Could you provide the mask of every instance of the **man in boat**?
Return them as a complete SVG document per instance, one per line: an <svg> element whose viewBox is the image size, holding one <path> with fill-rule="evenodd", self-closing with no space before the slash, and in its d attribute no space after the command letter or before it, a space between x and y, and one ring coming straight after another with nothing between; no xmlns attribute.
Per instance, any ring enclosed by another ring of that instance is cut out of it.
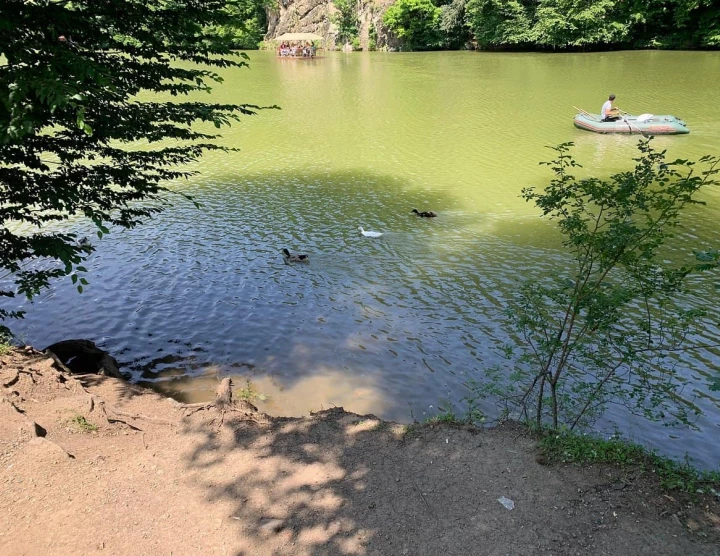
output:
<svg viewBox="0 0 720 556"><path fill-rule="evenodd" d="M612 104L616 97L614 94L610 94L608 99L603 105L601 111L602 121L606 122L610 122L615 121L620 119L620 114L619 109L615 108Z"/></svg>

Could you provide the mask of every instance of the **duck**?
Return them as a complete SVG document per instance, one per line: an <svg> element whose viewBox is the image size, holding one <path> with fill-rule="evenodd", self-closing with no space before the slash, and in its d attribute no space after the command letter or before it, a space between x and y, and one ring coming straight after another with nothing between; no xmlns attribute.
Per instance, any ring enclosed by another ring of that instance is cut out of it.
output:
<svg viewBox="0 0 720 556"><path fill-rule="evenodd" d="M309 262L309 256L306 254L291 254L287 248L283 248L282 250L285 263L287 264L299 262L305 263Z"/></svg>
<svg viewBox="0 0 720 556"><path fill-rule="evenodd" d="M424 211L420 212L416 209L412 209L412 212L416 214L416 215L420 217L424 217L428 218L437 217L437 213L436 213L432 211Z"/></svg>
<svg viewBox="0 0 720 556"><path fill-rule="evenodd" d="M77 241L77 245L80 250L88 254L94 251L94 247L88 237L84 237Z"/></svg>
<svg viewBox="0 0 720 556"><path fill-rule="evenodd" d="M362 227L358 227L359 230L363 236L373 238L377 238L381 237L384 233L373 231L365 231Z"/></svg>

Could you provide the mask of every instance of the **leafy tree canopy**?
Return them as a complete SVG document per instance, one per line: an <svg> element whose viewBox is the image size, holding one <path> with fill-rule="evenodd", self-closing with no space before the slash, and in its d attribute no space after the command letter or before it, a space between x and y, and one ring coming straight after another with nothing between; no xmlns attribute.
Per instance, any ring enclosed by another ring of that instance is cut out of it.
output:
<svg viewBox="0 0 720 556"><path fill-rule="evenodd" d="M273 0L237 0L237 2L227 3L226 8L228 19L227 23L217 26L217 32L222 36L230 41L233 47L243 49L257 49L267 30L267 18L265 8L272 5Z"/></svg>
<svg viewBox="0 0 720 556"><path fill-rule="evenodd" d="M481 48L498 47L582 48L616 46L631 47L710 48L720 47L720 5L715 0L467 0L465 21Z"/></svg>
<svg viewBox="0 0 720 556"><path fill-rule="evenodd" d="M441 47L444 41L440 31L440 23L442 12L441 8L436 6L431 0L399 0L384 13L383 20L390 30L394 32L408 49L413 50L435 49Z"/></svg>
<svg viewBox="0 0 720 556"><path fill-rule="evenodd" d="M470 40L470 34L468 29L465 24L465 8L468 0L451 0L453 1L441 6L441 14L439 26L444 38L444 46L451 49L463 48Z"/></svg>
<svg viewBox="0 0 720 556"><path fill-rule="evenodd" d="M1 0L0 5L0 53L4 59L0 72L0 89L4 91L0 104L0 272L13 277L0 283L0 297L35 296L55 278L70 275L80 291L85 283L83 262L94 248L88 242L80 241L71 233L52 231L47 226L79 216L94 221L99 237L112 226L130 229L160 211L168 204L167 180L191 177L194 173L182 167L209 149L223 149L211 142L218 135L197 130L192 124L206 122L220 128L242 115L254 114L258 107L182 100L159 100L210 90L210 84L222 81L216 69L245 67L246 59L231 56L229 41L218 34L216 28L228 24L234 0ZM9 317L22 317L21 313L0 307L0 322Z"/></svg>
<svg viewBox="0 0 720 556"><path fill-rule="evenodd" d="M331 17L331 21L337 26L338 30L337 38L338 42L351 42L358 37L359 31L358 6L357 0L334 0L333 3L337 11Z"/></svg>

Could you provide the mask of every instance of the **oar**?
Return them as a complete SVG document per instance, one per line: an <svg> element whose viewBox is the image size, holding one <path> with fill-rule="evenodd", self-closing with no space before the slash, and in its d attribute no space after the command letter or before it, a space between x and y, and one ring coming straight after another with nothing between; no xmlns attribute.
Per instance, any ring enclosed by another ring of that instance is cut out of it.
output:
<svg viewBox="0 0 720 556"><path fill-rule="evenodd" d="M573 106L577 111L581 113L585 116L593 120L594 121L599 121L594 115L584 110L577 107Z"/></svg>
<svg viewBox="0 0 720 556"><path fill-rule="evenodd" d="M621 113L626 116L628 116L632 117L633 115L623 110L616 107L617 110Z"/></svg>
<svg viewBox="0 0 720 556"><path fill-rule="evenodd" d="M625 111L618 108L616 109L626 117L622 119L630 129L632 132L633 127L628 120L627 117L633 117L633 115ZM634 129L644 137L646 138L650 136L652 134L648 134L640 129L636 126L635 125Z"/></svg>

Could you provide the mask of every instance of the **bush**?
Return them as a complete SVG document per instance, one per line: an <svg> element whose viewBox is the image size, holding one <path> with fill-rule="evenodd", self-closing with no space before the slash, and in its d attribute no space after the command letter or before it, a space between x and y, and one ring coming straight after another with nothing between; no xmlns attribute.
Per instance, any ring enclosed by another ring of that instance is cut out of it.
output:
<svg viewBox="0 0 720 556"><path fill-rule="evenodd" d="M646 474L658 476L662 487L667 490L678 490L693 494L701 492L709 493L720 490L720 471L700 472L688 462L681 463L658 455L642 447L617 437L606 439L592 436L573 434L564 432L559 434L548 434L541 439L539 445L540 452L546 459L548 463L566 463L588 465L601 464L635 468Z"/></svg>
<svg viewBox="0 0 720 556"><path fill-rule="evenodd" d="M665 153L652 149L650 140L642 140L634 168L603 180L596 178L576 179L570 172L579 165L570 154L571 142L554 148L558 158L548 163L555 176L544 189L524 188L522 197L536 204L544 216L556 221L571 260L553 276L527 277L509 303L508 318L518 342L506 350L515 367L507 374L498 369L488 373L482 384L469 384L477 397L488 391L504 400L511 414L534 422L536 428L589 426L610 403L624 405L632 412L653 420L690 425L692 418L701 414L700 408L680 395L688 380L679 371L671 356L684 350L713 347L697 346L687 341L696 327L703 325L704 308L688 309L683 299L689 274L718 268L717 251L697 252L694 260L680 266L669 261L662 248L680 225L680 215L686 206L700 203L695 197L700 189L715 185L720 159L703 156L699 165L686 159L665 163Z"/></svg>

